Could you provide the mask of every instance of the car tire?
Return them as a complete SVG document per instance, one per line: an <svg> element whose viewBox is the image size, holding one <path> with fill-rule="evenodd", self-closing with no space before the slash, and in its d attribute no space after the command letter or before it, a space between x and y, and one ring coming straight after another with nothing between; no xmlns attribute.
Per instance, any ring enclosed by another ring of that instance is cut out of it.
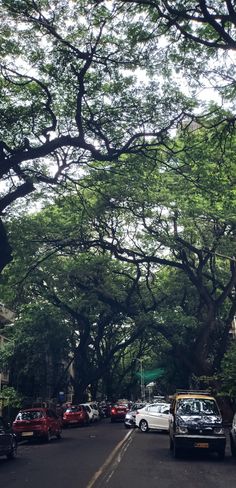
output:
<svg viewBox="0 0 236 488"><path fill-rule="evenodd" d="M11 452L7 454L7 459L12 460L12 459L16 458L17 454L17 443L15 442L13 442L12 448Z"/></svg>
<svg viewBox="0 0 236 488"><path fill-rule="evenodd" d="M232 435L230 435L230 439L231 453L233 457L236 457L236 446L232 438Z"/></svg>
<svg viewBox="0 0 236 488"><path fill-rule="evenodd" d="M61 432L57 432L56 437L59 441L62 437L62 433Z"/></svg>
<svg viewBox="0 0 236 488"><path fill-rule="evenodd" d="M142 419L139 424L139 427L142 433L143 431L144 433L148 432L149 428L148 424L146 420Z"/></svg>
<svg viewBox="0 0 236 488"><path fill-rule="evenodd" d="M51 431L49 430L48 430L45 436L45 438L44 438L46 443L49 443L51 441L52 437Z"/></svg>

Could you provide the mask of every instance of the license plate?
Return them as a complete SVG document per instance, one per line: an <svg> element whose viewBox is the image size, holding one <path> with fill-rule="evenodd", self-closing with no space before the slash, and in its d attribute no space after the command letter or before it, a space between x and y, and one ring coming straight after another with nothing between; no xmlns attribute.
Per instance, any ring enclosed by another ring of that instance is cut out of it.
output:
<svg viewBox="0 0 236 488"><path fill-rule="evenodd" d="M72 420L69 422L74 424L78 422L77 420Z"/></svg>
<svg viewBox="0 0 236 488"><path fill-rule="evenodd" d="M194 446L196 448L209 448L209 444L207 443L195 443Z"/></svg>
<svg viewBox="0 0 236 488"><path fill-rule="evenodd" d="M22 434L22 437L33 436L33 432L22 432L21 436Z"/></svg>

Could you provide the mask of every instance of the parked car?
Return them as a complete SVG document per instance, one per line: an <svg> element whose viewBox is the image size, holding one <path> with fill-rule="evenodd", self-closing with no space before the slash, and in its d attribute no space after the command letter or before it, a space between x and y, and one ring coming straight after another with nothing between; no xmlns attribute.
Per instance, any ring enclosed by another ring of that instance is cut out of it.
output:
<svg viewBox="0 0 236 488"><path fill-rule="evenodd" d="M99 408L97 402L89 402L89 406L91 407L93 414L93 421L97 421L100 420Z"/></svg>
<svg viewBox="0 0 236 488"><path fill-rule="evenodd" d="M100 417L98 407L96 403L94 402L87 402L82 404L86 409L87 413L89 417L89 421L92 422L94 422L100 419Z"/></svg>
<svg viewBox="0 0 236 488"><path fill-rule="evenodd" d="M143 432L147 432L151 429L155 429L169 431L169 418L170 404L166 403L154 403L146 405L144 408L137 410L135 421L136 421L136 426Z"/></svg>
<svg viewBox="0 0 236 488"><path fill-rule="evenodd" d="M98 406L99 410L99 414L101 418L106 418L110 417L110 415L111 405L105 401L101 402L100 402Z"/></svg>
<svg viewBox="0 0 236 488"><path fill-rule="evenodd" d="M62 429L61 421L53 410L48 408L32 408L28 409L24 409L20 410L15 419L12 425L13 432L16 434L18 440L35 438L36 439L43 439L48 442L50 441L52 437L61 438L61 427Z"/></svg>
<svg viewBox="0 0 236 488"><path fill-rule="evenodd" d="M10 427L1 416L0 419L0 456L5 456L9 459L12 459L16 457L17 451L17 440L15 435L12 431Z"/></svg>
<svg viewBox="0 0 236 488"><path fill-rule="evenodd" d="M72 405L69 407L64 411L62 421L63 427L67 427L71 425L88 425L89 423L89 416L85 406L83 405Z"/></svg>
<svg viewBox="0 0 236 488"><path fill-rule="evenodd" d="M231 453L233 457L236 457L236 413L235 413L233 418L232 425L230 431L230 439Z"/></svg>
<svg viewBox="0 0 236 488"><path fill-rule="evenodd" d="M223 459L225 455L226 437L222 423L222 417L216 399L208 393L201 391L186 391L184 392L177 392L173 397L170 412L170 423L169 427L170 441L170 448L173 452L175 457L179 457L184 450L202 450L210 452L217 452L219 459Z"/></svg>
<svg viewBox="0 0 236 488"><path fill-rule="evenodd" d="M113 423L117 421L124 421L126 415L129 409L129 407L128 403L115 403L111 408L110 414L111 422Z"/></svg>
<svg viewBox="0 0 236 488"><path fill-rule="evenodd" d="M124 421L124 424L126 428L136 427L136 422L135 422L137 410L144 408L146 405L146 403L134 403L131 407L129 411L126 413Z"/></svg>

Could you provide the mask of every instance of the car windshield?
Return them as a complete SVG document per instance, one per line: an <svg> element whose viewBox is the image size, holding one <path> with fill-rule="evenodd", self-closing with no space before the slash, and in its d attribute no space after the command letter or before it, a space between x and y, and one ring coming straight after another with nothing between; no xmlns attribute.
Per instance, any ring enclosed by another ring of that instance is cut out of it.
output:
<svg viewBox="0 0 236 488"><path fill-rule="evenodd" d="M42 411L24 411L23 412L19 412L16 418L16 420L34 420L42 418L44 416Z"/></svg>
<svg viewBox="0 0 236 488"><path fill-rule="evenodd" d="M216 403L213 399L195 398L185 398L177 401L177 404L176 413L180 415L199 415L197 414L203 415L201 414L208 415L219 415L219 410Z"/></svg>

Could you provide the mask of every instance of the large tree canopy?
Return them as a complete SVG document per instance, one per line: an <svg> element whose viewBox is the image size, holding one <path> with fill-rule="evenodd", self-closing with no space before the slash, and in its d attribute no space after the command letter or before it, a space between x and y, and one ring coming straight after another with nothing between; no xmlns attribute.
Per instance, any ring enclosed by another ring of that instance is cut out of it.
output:
<svg viewBox="0 0 236 488"><path fill-rule="evenodd" d="M200 84L205 87L210 85L220 92L223 102L234 97L235 87L233 62L224 59L221 53L235 49L234 31L235 9L230 1L219 2L193 1L182 2L162 1L80 1L43 0L33 1L2 0L0 10L2 24L1 41L1 100L0 171L1 185L0 212L4 220L13 202L38 190L42 191L42 187L51 189L55 184L65 185L65 181L77 181L93 161L100 162L100 167L108 168L108 162L115 161L118 166L123 154L142 154L148 148L158 148L159 143L166 144L170 135L176 127L184 129L195 116L200 124L208 126L207 113L220 112L217 120L210 119L210 125L217 126L222 123L222 131L234 130L235 113L220 110L216 107L194 110L200 100L196 91ZM0 228L1 245L0 270L11 260L11 248L2 222Z"/></svg>
<svg viewBox="0 0 236 488"><path fill-rule="evenodd" d="M188 110L188 103L179 92L177 85L169 80L168 86L159 81L144 79L146 68L152 61L155 46L150 53L150 45L127 29L128 23L127 12L116 3L99 5L95 2L51 1L13 1L3 0L1 4L2 31L1 36L1 94L0 177L2 181L0 205L1 215L17 199L34 192L40 183L49 187L57 183L63 183L67 178L78 180L81 174L93 160L102 162L118 161L122 154L138 152L153 144L152 136L157 144L164 140L170 128L176 127ZM0 270L10 259L11 251L3 228L1 235L1 247Z"/></svg>

